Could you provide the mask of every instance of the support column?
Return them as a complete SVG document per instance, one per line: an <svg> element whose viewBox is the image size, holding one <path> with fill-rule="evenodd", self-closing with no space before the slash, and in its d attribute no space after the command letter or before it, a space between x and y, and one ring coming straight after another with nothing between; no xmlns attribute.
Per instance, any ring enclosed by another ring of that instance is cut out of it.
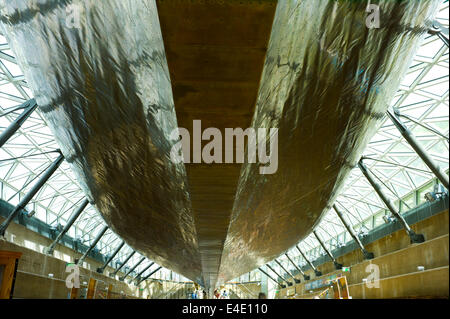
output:
<svg viewBox="0 0 450 319"><path fill-rule="evenodd" d="M113 286L112 284L109 284L108 287L106 299L111 299Z"/></svg>
<svg viewBox="0 0 450 319"><path fill-rule="evenodd" d="M162 268L162 266L160 266L154 270L149 274L138 282L137 285L138 285L142 282L146 280L151 277L151 276Z"/></svg>
<svg viewBox="0 0 450 319"><path fill-rule="evenodd" d="M155 264L155 262L151 262L149 265L144 268L141 272L137 274L137 276L133 279L138 280L138 278L141 278L141 275L151 267Z"/></svg>
<svg viewBox="0 0 450 319"><path fill-rule="evenodd" d="M115 250L112 254L107 260L101 267L97 268L97 272L99 273L103 273L104 271L104 270L107 266L113 259L124 245L125 243L123 240L121 243Z"/></svg>
<svg viewBox="0 0 450 319"><path fill-rule="evenodd" d="M71 290L69 299L77 299L78 297L79 288L72 287Z"/></svg>
<svg viewBox="0 0 450 319"><path fill-rule="evenodd" d="M77 265L81 265L84 260L87 256L92 250L95 247L98 242L108 229L108 226L104 226L103 228L94 240L90 247L88 249L79 260L78 259Z"/></svg>
<svg viewBox="0 0 450 319"><path fill-rule="evenodd" d="M277 259L273 260L291 277L294 281L297 284L301 282L301 281L293 276Z"/></svg>
<svg viewBox="0 0 450 319"><path fill-rule="evenodd" d="M266 272L262 269L260 268L262 267L257 268L265 275L279 286L282 288L286 288L286 286L282 284L281 284Z"/></svg>
<svg viewBox="0 0 450 319"><path fill-rule="evenodd" d="M398 116L400 114L398 110L394 110L394 113L388 110L387 114L396 127L405 139L410 145L418 155L425 163L428 167L435 175L444 186L449 190L449 178L447 174L442 170L428 154L424 148L420 145L413 135L400 119Z"/></svg>
<svg viewBox="0 0 450 319"><path fill-rule="evenodd" d="M1 132L0 139L0 148L6 143L21 126L29 117L37 107L37 103L36 103L35 99L32 99L28 101L22 104L22 105L25 109L25 111L14 120L2 134Z"/></svg>
<svg viewBox="0 0 450 319"><path fill-rule="evenodd" d="M336 270L342 269L342 264L338 263L337 261L331 253L326 247L320 238L317 234L316 231L313 231L313 233L316 238L319 242L320 244L327 254L331 259L332 260Z"/></svg>
<svg viewBox="0 0 450 319"><path fill-rule="evenodd" d="M296 265L292 259L291 259L287 253L285 255L290 262L292 263L299 273L301 273L305 281L310 280L310 276L306 275L300 267Z"/></svg>
<svg viewBox="0 0 450 319"><path fill-rule="evenodd" d="M120 281L124 281L127 276L133 271L137 268L137 266L141 264L146 258L147 257L142 257L127 273L123 276L119 278Z"/></svg>
<svg viewBox="0 0 450 319"><path fill-rule="evenodd" d="M357 235L355 234L353 230L344 218L343 214L340 211L334 203L333 208L341 221L351 236L358 245L362 251L365 259L372 259L374 258L374 254L372 252L368 252L364 247L361 241Z"/></svg>
<svg viewBox="0 0 450 319"><path fill-rule="evenodd" d="M412 243L421 243L425 241L423 234L417 234L412 230L403 217L403 216L398 213L391 201L383 192L379 184L375 180L372 175L368 170L361 160L357 163L360 169L381 199L393 215L402 225L408 234Z"/></svg>
<svg viewBox="0 0 450 319"><path fill-rule="evenodd" d="M268 267L271 271L272 269L272 272L276 274L278 278L279 278L283 281L287 283L288 286L292 286L294 284L290 282L285 279L281 276L268 264L265 265Z"/></svg>
<svg viewBox="0 0 450 319"><path fill-rule="evenodd" d="M63 230L59 233L55 240L46 248L44 249L45 253L52 255L54 251L54 249L57 244L67 232L76 220L81 214L84 210L88 204L89 202L86 198L81 204L80 206L69 219Z"/></svg>
<svg viewBox="0 0 450 319"><path fill-rule="evenodd" d="M87 292L86 297L86 299L94 299L95 295L96 285L97 284L97 280L93 278L90 278L89 280Z"/></svg>
<svg viewBox="0 0 450 319"><path fill-rule="evenodd" d="M26 206L41 188L53 174L64 160L64 156L60 155L50 166L33 186L27 194L23 198L6 219L0 226L0 236L4 236L5 232L9 225L19 212L26 207Z"/></svg>
<svg viewBox="0 0 450 319"><path fill-rule="evenodd" d="M110 275L114 277L123 267L132 257L136 252L137 251L132 251L130 254L124 261L124 262Z"/></svg>
<svg viewBox="0 0 450 319"><path fill-rule="evenodd" d="M303 253L298 246L297 244L296 247L297 249L301 255L305 260L308 264L313 270L316 276L318 277L322 276L322 272L321 272L318 270L316 268L312 263L312 262L309 261Z"/></svg>

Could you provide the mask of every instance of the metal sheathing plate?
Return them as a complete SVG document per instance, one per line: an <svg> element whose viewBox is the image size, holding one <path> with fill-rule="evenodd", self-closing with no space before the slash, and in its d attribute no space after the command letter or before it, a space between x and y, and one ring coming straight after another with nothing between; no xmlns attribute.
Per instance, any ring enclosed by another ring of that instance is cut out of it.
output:
<svg viewBox="0 0 450 319"><path fill-rule="evenodd" d="M0 0L2 29L13 50L37 101L40 109L87 196L111 228L131 246L157 263L200 283L202 279L197 239L186 182L186 172L183 164L174 164L170 159L170 150L175 141L170 139L170 134L177 125L168 70L155 2L151 0L137 1L110 0L106 1L90 0L37 0Z"/></svg>

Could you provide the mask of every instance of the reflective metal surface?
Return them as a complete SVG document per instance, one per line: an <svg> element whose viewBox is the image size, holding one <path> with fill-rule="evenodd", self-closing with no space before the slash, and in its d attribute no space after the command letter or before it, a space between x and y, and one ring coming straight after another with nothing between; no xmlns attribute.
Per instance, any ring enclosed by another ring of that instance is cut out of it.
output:
<svg viewBox="0 0 450 319"><path fill-rule="evenodd" d="M437 9L438 1L380 1L380 28L370 28L366 27L367 1L279 1L271 36L252 125L254 127L279 127L279 162L277 174L260 176L258 164L245 164L242 169L230 224L221 263L219 281L226 281L251 270L280 255L308 235L319 221L324 211L328 210L348 173L356 164L368 141L380 123L419 42L431 23L430 19Z"/></svg>
<svg viewBox="0 0 450 319"><path fill-rule="evenodd" d="M208 111L197 105L179 104L189 91L183 85L171 87L155 1L50 1L0 0L3 31L11 45L34 95L66 158L71 164L86 194L114 231L133 247L156 262L201 283L206 272L209 285L213 285L220 264L219 281L226 281L257 267L278 256L310 233L332 202L348 172L355 164L392 98L419 39L424 33L438 1L379 1L382 12L379 30L365 27L367 1L279 1L253 119L253 127L279 127L279 161L277 174L259 175L259 165L245 164L239 173L240 166L210 165L189 168L170 162L169 153L173 142L168 135L177 125L176 117L187 124ZM243 69L229 51L222 54L231 62L221 70L240 70L248 81L235 90L231 84L220 94L210 96L210 101L223 101L224 97L232 101L228 107L218 108L205 126L232 127L249 123L253 111L251 94L238 94L257 90L258 68ZM206 72L221 62L211 55L201 74L197 68L185 69L208 83L199 87L205 92L213 92L224 87L207 85L220 71ZM79 27L67 26L67 8L68 4L81 6L84 11ZM211 25L216 16L205 14L204 19L190 21L195 25ZM219 84L234 81L226 72ZM224 38L224 46L233 47L233 38ZM191 102L201 101L202 94L193 94ZM230 33L241 31L243 40L247 29L229 29ZM218 45L217 39L208 39L210 46ZM240 97L246 99L245 108L240 108ZM182 69L188 59L181 55ZM258 2L244 1L250 7ZM244 15L241 20L255 22ZM175 95L176 115L171 90Z"/></svg>
<svg viewBox="0 0 450 319"><path fill-rule="evenodd" d="M192 215L184 165L172 163L169 156L172 144L168 134L177 126L167 66L155 1L104 1L41 1L32 3L25 1L1 1L2 24L7 38L31 87L40 109L43 113L66 159L74 170L85 193L111 228L131 246L159 264L178 272L195 281L202 282L196 231ZM76 13L80 10L80 26L67 13Z"/></svg>

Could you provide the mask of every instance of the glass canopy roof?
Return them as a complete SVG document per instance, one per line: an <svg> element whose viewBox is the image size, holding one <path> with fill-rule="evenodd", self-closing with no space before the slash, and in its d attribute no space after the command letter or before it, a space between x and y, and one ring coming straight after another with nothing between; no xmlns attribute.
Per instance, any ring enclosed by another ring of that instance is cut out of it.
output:
<svg viewBox="0 0 450 319"><path fill-rule="evenodd" d="M404 122L435 161L448 173L449 163L449 50L442 40L434 35L426 36L391 104L400 110ZM425 201L423 194L433 188L436 178L400 134L391 121L386 117L380 128L364 152L364 163L377 178L387 196L404 212ZM54 151L59 148L38 109L30 117L21 128L0 150L0 198L15 205L30 188L35 180L59 155ZM26 208L28 212L34 212L34 216L52 226L64 225L83 200L84 195L67 163L63 162L59 169L42 188ZM385 222L382 217L388 213L384 205L358 168L354 168L347 179L336 204L357 233L364 233ZM14 110L19 105L33 97L4 36L0 36L0 133L24 110ZM89 204L69 231L69 235L89 245L105 225L101 215ZM328 247L332 249L346 244L351 238L332 209L324 217L315 230ZM109 255L121 243L121 239L109 229L96 247L102 254ZM325 253L312 234L298 244L311 261ZM443 1L437 20L445 27L449 26L448 1ZM113 264L121 262L134 250L126 245L114 259ZM299 255L298 250L292 249L288 255L302 266L306 263ZM132 266L142 258L137 252L126 265ZM155 277L168 279L169 270L163 268ZM293 269L284 256L277 259L288 269ZM150 261L146 260L137 268L137 272L145 268ZM277 264L272 262L271 266L282 273ZM181 276L175 275L178 280L188 280ZM256 277L253 272L244 278Z"/></svg>

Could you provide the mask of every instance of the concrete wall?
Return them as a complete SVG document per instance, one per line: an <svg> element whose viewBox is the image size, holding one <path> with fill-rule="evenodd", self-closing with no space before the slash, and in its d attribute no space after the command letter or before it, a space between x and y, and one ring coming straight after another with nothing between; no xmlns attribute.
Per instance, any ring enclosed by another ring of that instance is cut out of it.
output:
<svg viewBox="0 0 450 319"><path fill-rule="evenodd" d="M449 227L448 210L414 224L412 227L416 232L425 234L426 243L411 245L408 237L403 229L365 246L368 250L375 253L376 258L369 261L364 260L360 251L356 250L338 258L339 262L352 269L346 275L349 283L350 295L354 298L387 298L410 297L449 297L448 281L449 239L448 234ZM6 233L5 240L0 240L0 250L19 251L23 253L19 263L14 293L14 298L68 298L69 290L65 285L65 279L69 273L64 272L67 264L82 255L65 246L57 245L53 257L43 254L43 249L50 244L51 240L21 225L12 223ZM104 274L99 274L94 270L101 265L97 260L87 257L81 269L81 286L92 277L98 280L98 298L105 294L109 284L113 285L113 298L186 298L190 285L181 285L168 281L163 282L148 280L139 287L119 281L107 275L114 269L107 267ZM361 281L369 274L365 271L368 264L378 264L380 271L380 289L368 289ZM302 283L294 286L297 297L307 298L315 295L306 291L301 275ZM331 261L317 267L325 274L321 277L341 272L335 270ZM279 298L285 298L289 289L281 289ZM312 277L311 281L316 280L314 273L310 269L307 273ZM417 266L425 266L425 271L417 271ZM251 286L256 294L262 288ZM239 294L240 288L236 288L237 294L245 296L244 290ZM117 278L124 273L119 273ZM53 278L48 277L53 273Z"/></svg>
<svg viewBox="0 0 450 319"><path fill-rule="evenodd" d="M68 298L70 291L66 286L65 280L69 274L65 272L67 263L73 263L76 258L80 258L82 254L62 245L56 245L53 256L44 255L44 248L51 244L52 240L33 231L20 224L11 223L5 234L5 238L0 240L0 250L17 251L24 253L19 260L13 298L28 298L61 299ZM80 287L79 296L83 297L83 288L86 288L90 277L97 280L97 298L105 296L109 284L113 284L112 298L153 298L164 295L177 284L169 281L146 280L140 287L116 280L125 273L119 272L114 279L108 276L115 270L108 266L102 275L95 270L102 265L99 261L87 257L80 268ZM183 290L174 289L178 294L179 298L184 298L185 294ZM4 220L1 216L0 223ZM53 273L53 277L48 276Z"/></svg>
<svg viewBox="0 0 450 319"><path fill-rule="evenodd" d="M375 253L375 258L371 260L364 260L360 250L356 250L338 258L338 262L347 267L351 267L351 272L336 271L332 262L328 262L317 267L324 274L317 279L311 269L306 272L312 278L309 282L321 279L334 274L342 274L346 276L349 284L350 295L354 298L397 298L420 297L449 297L449 284L448 279L449 275L449 218L447 210L410 226L418 233L424 234L426 241L420 244L410 244L410 239L404 230L397 231L366 246L367 250ZM311 298L326 288L321 288L309 293L301 276L296 276L303 282L292 287L280 290L279 298L286 298L295 290L296 298ZM361 281L371 273L366 267L370 264L379 265L380 287L369 289ZM424 266L426 271L418 271L418 266Z"/></svg>
<svg viewBox="0 0 450 319"><path fill-rule="evenodd" d="M259 282L247 282L249 283L235 284L227 284L223 287L229 292L233 292L232 297L235 297L229 299L254 299L258 297L258 295L262 290L261 283Z"/></svg>
<svg viewBox="0 0 450 319"><path fill-rule="evenodd" d="M61 299L68 298L70 291L66 286L65 281L69 273L65 272L67 262L73 262L73 256L70 256L72 260L66 261L50 256L41 253L3 240L0 243L0 250L13 251L18 251L24 253L19 260L13 298L30 298ZM137 288L86 268L80 267L80 286L85 289L90 278L98 279L97 290L106 292L109 284L113 285L114 296L119 297L126 297L137 298L139 293ZM91 263L91 268L98 265ZM79 295L83 295L81 289Z"/></svg>
<svg viewBox="0 0 450 319"><path fill-rule="evenodd" d="M5 234L5 238L7 242L13 243L19 246L27 248L37 252L44 253L44 248L48 246L52 243L52 240L21 225L16 223L11 223L7 229ZM82 254L68 247L58 244L55 248L53 256L67 262L74 262L74 258L80 258ZM98 267L102 266L100 262L94 259L87 257L83 263L82 267L86 268L86 269L95 271ZM106 275L115 270L108 266L105 270ZM0 224L5 218L0 217ZM123 275L123 272L118 274Z"/></svg>

